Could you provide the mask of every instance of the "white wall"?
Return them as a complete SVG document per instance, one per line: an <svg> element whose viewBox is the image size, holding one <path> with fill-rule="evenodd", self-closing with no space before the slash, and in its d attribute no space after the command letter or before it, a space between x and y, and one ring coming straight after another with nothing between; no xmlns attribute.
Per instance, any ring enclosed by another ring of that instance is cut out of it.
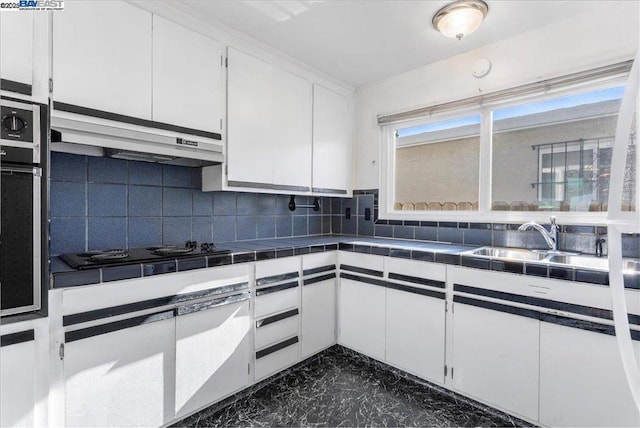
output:
<svg viewBox="0 0 640 428"><path fill-rule="evenodd" d="M638 48L640 21L640 2L634 1L613 3L603 2L603 9L597 13L579 15L574 19L562 21L475 49L459 55L359 88L356 96L355 189L377 188L379 184L379 158L380 136L376 115L404 111L476 95L481 91L486 93L632 58ZM492 63L492 69L489 75L481 79L474 78L471 74L472 65L478 58L488 58ZM465 43L461 41L451 39L451 43Z"/></svg>

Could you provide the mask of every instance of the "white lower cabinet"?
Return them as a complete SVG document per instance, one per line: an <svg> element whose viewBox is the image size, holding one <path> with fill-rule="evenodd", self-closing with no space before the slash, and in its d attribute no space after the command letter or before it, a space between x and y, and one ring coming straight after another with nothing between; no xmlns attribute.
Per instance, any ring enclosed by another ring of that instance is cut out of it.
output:
<svg viewBox="0 0 640 428"><path fill-rule="evenodd" d="M446 268L442 265L398 259L386 258L389 286L386 291L386 362L418 376L439 384L444 384L445 344L445 292Z"/></svg>
<svg viewBox="0 0 640 428"><path fill-rule="evenodd" d="M89 328L74 332L73 337L67 337L65 346L64 369L66 402L65 409L66 426L72 427L143 426L160 426L172 420L174 412L173 387L175 356L175 321L170 311L167 318L161 319L164 314L156 317L161 320L156 321L153 316L136 318L99 327ZM103 334L103 330L111 328L117 329Z"/></svg>
<svg viewBox="0 0 640 428"><path fill-rule="evenodd" d="M126 426L162 426L211 404L249 385L252 344L252 333L250 317L250 265L246 264L107 283L92 287L69 288L62 292L61 352L64 387L64 425L81 427Z"/></svg>
<svg viewBox="0 0 640 428"><path fill-rule="evenodd" d="M539 339L540 321L536 319L505 312L454 302L452 347L453 351L451 374L454 389L474 398L481 400L509 413L531 420L538 420Z"/></svg>
<svg viewBox="0 0 640 428"><path fill-rule="evenodd" d="M340 252L339 319L339 343L360 352L418 376L439 384L444 384L445 347L446 269L444 265L363 254Z"/></svg>
<svg viewBox="0 0 640 428"><path fill-rule="evenodd" d="M220 299L204 305L196 304L179 309L176 319L176 362L175 413L177 419L183 417L246 387L249 382L249 367L251 355L251 327L249 311L249 297L248 292L242 301Z"/></svg>
<svg viewBox="0 0 640 428"><path fill-rule="evenodd" d="M611 309L603 288L574 283L351 252L339 251L305 255L184 273L63 290L63 308L65 416L67 426L160 426L176 421L337 343L531 422L547 426L640 426L640 416L634 407L611 326L599 318L575 319ZM33 404L37 399L32 380L37 353L32 341L24 340L8 345L7 330L2 328L2 398L1 426L34 425ZM640 359L640 341L633 341L636 353ZM249 286L255 266L255 288Z"/></svg>
<svg viewBox="0 0 640 428"><path fill-rule="evenodd" d="M339 319L339 334L338 343L384 362L385 354L385 328L386 292L383 279L383 257L354 253L340 252Z"/></svg>
<svg viewBox="0 0 640 428"><path fill-rule="evenodd" d="M333 345L336 343L336 262L336 253L332 252L304 255L303 258L302 316L302 357L305 358Z"/></svg>
<svg viewBox="0 0 640 428"><path fill-rule="evenodd" d="M0 359L0 426L5 427L11 427L18 426L23 427L34 426L34 406L36 402L34 383L36 347L33 329L21 329L10 333L3 332L1 336Z"/></svg>
<svg viewBox="0 0 640 428"><path fill-rule="evenodd" d="M270 347L260 350L256 352L255 371L255 380L261 380L286 368L298 362L300 358L300 348L298 336L294 336L275 344Z"/></svg>
<svg viewBox="0 0 640 428"><path fill-rule="evenodd" d="M300 361L300 262L300 257L289 257L280 259L257 262L255 266L256 283L254 317L255 325L255 361L254 365L255 369L254 380L261 380L284 369Z"/></svg>
<svg viewBox="0 0 640 428"><path fill-rule="evenodd" d="M626 379L615 336L598 332L551 323L542 322L540 330L540 423L544 425L565 427L590 426L610 427L615 426L640 426L640 415L635 407ZM634 341L636 361L640 361L640 342Z"/></svg>
<svg viewBox="0 0 640 428"><path fill-rule="evenodd" d="M339 338L339 343L345 346L361 352L379 360L384 360L385 356L385 288L367 283L342 278L340 284L340 306L339 317L340 321Z"/></svg>

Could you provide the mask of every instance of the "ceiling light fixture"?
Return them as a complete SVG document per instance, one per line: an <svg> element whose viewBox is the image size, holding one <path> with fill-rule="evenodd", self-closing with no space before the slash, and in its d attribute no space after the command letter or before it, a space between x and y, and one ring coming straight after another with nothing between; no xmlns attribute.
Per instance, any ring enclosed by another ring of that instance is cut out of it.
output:
<svg viewBox="0 0 640 428"><path fill-rule="evenodd" d="M488 6L483 0L459 0L442 8L433 16L432 23L435 28L447 37L460 39L476 30L480 25L488 12Z"/></svg>

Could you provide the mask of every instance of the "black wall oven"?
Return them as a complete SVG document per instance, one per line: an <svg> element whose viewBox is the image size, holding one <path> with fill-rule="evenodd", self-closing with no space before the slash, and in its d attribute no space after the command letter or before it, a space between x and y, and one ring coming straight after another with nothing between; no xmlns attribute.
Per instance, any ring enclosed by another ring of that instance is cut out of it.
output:
<svg viewBox="0 0 640 428"><path fill-rule="evenodd" d="M46 163L46 112L46 106L10 99L2 98L0 102L0 289L0 317L47 310L42 300L46 300L46 295L43 291L46 266L46 253L43 249L43 237L47 236L42 229L42 218L46 218L46 198L42 198L47 189L43 184L43 169Z"/></svg>

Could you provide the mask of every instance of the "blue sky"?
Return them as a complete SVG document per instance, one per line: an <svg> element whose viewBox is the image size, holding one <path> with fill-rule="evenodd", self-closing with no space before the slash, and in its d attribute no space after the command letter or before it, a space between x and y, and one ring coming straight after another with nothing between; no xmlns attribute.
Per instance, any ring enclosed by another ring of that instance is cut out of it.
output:
<svg viewBox="0 0 640 428"><path fill-rule="evenodd" d="M515 106L507 108L495 110L493 113L494 120L498 120L528 115L550 111L563 108L567 108L604 101L615 100L621 100L624 94L624 85L575 95L556 98L539 102ZM480 123L480 115L474 115L455 119L416 126L398 130L398 136L403 137L428 132L437 131L470 125L475 125Z"/></svg>

